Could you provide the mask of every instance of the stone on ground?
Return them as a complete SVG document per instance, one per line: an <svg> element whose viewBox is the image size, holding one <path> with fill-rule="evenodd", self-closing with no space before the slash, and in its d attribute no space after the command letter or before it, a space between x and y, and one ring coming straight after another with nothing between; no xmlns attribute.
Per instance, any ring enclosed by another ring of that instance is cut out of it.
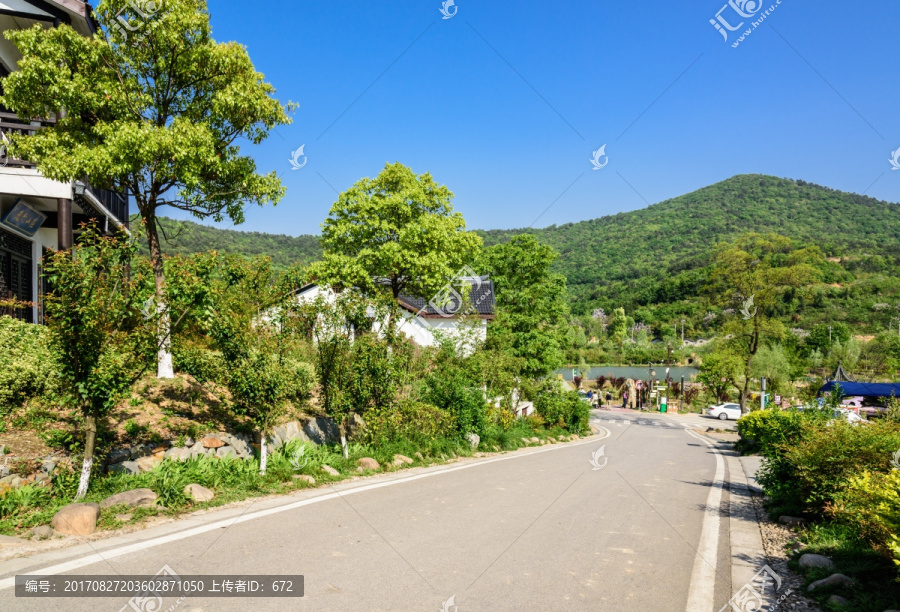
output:
<svg viewBox="0 0 900 612"><path fill-rule="evenodd" d="M849 600L839 595L833 595L828 598L828 603L832 605L841 607L846 606L850 603Z"/></svg>
<svg viewBox="0 0 900 612"><path fill-rule="evenodd" d="M808 553L801 556L799 562L800 567L805 569L814 568L834 569L835 565L833 561L827 557L822 555Z"/></svg>
<svg viewBox="0 0 900 612"><path fill-rule="evenodd" d="M100 502L100 508L103 509L118 505L124 505L128 507L149 507L153 505L158 497L156 493L150 489L142 488L123 492L110 496Z"/></svg>
<svg viewBox="0 0 900 612"><path fill-rule="evenodd" d="M537 437L533 437L529 439L531 443L540 443L540 439Z"/></svg>
<svg viewBox="0 0 900 612"><path fill-rule="evenodd" d="M790 526L799 526L805 521L801 518L783 515L779 517L778 522L785 525Z"/></svg>
<svg viewBox="0 0 900 612"><path fill-rule="evenodd" d="M201 440L201 443L204 448L211 449L216 449L221 447L226 444L219 439L211 436L207 436Z"/></svg>
<svg viewBox="0 0 900 612"><path fill-rule="evenodd" d="M395 454L392 462L394 466L400 466L406 464L412 464L413 460L410 458L399 454Z"/></svg>
<svg viewBox="0 0 900 612"><path fill-rule="evenodd" d="M115 473L136 474L140 472L140 469L136 461L126 461L110 465L107 468L109 473Z"/></svg>
<svg viewBox="0 0 900 612"><path fill-rule="evenodd" d="M380 468L380 464L374 459L369 457L363 457L357 461L358 466L366 470L377 470Z"/></svg>
<svg viewBox="0 0 900 612"><path fill-rule="evenodd" d="M322 465L321 468L323 471L332 476L339 476L340 474L341 473L337 470L327 465Z"/></svg>
<svg viewBox="0 0 900 612"><path fill-rule="evenodd" d="M195 483L187 485L184 489L184 494L194 501L199 503L211 501L214 497L214 493L207 488Z"/></svg>
<svg viewBox="0 0 900 612"><path fill-rule="evenodd" d="M32 535L37 539L41 540L51 538L55 533L52 527L48 525L43 525L33 528L31 531Z"/></svg>
<svg viewBox="0 0 900 612"><path fill-rule="evenodd" d="M136 461L137 465L140 471L144 472L148 472L153 470L158 464L162 462L162 458L154 455L149 455L141 458Z"/></svg>
<svg viewBox="0 0 900 612"><path fill-rule="evenodd" d="M74 503L63 507L55 514L51 521L51 527L57 532L64 535L88 535L94 532L100 515L100 505L95 503Z"/></svg>
<svg viewBox="0 0 900 612"><path fill-rule="evenodd" d="M809 593L824 587L841 586L851 586L855 584L855 581L847 576L842 574L836 573L826 578L814 582L810 584L807 590Z"/></svg>
<svg viewBox="0 0 900 612"><path fill-rule="evenodd" d="M190 458L191 454L191 450L189 448L181 447L174 447L165 452L165 457L170 460L177 461L185 461Z"/></svg>
<svg viewBox="0 0 900 612"><path fill-rule="evenodd" d="M295 480L302 481L312 485L316 483L315 479L311 476L307 475L294 475L292 478Z"/></svg>

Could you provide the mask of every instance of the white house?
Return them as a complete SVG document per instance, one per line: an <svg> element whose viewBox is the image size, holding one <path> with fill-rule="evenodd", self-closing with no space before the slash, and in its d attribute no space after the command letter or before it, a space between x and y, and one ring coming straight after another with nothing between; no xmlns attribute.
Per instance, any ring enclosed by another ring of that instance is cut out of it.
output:
<svg viewBox="0 0 900 612"><path fill-rule="evenodd" d="M0 298L11 297L34 306L5 313L30 322L42 321L41 298L42 294L41 261L47 251L71 248L80 223L95 219L105 231L128 230L129 207L126 195L91 187L86 181L63 183L44 178L28 160L11 159L6 154L6 145L10 134L29 134L54 123L56 116L23 120L0 106ZM87 37L98 30L89 4L76 0L1 0L0 5L0 30L26 29L38 24L49 29L65 23ZM7 76L16 69L21 56L13 43L0 36L0 76Z"/></svg>
<svg viewBox="0 0 900 612"><path fill-rule="evenodd" d="M461 353L468 354L474 351L475 345L487 339L487 322L495 317L494 283L487 277L457 277L453 282L459 286L449 285L435 298L429 301L400 294L399 303L402 320L397 323L397 329L420 346L436 346L440 336L457 340ZM302 302L311 302L323 295L328 302L334 302L335 292L330 288L312 284L300 289L296 297ZM375 323L373 331L377 332L386 325L385 321ZM462 294L468 290L468 299L463 299Z"/></svg>

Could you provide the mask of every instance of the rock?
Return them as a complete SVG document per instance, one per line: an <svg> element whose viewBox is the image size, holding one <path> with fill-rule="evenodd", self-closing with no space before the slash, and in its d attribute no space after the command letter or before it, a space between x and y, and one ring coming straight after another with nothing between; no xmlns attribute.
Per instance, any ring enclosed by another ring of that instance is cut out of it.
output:
<svg viewBox="0 0 900 612"><path fill-rule="evenodd" d="M100 505L95 503L74 503L63 507L54 515L51 521L52 528L57 532L64 535L88 535L94 532L100 515Z"/></svg>
<svg viewBox="0 0 900 612"><path fill-rule="evenodd" d="M537 437L533 437L529 439L531 443L540 443L540 439Z"/></svg>
<svg viewBox="0 0 900 612"><path fill-rule="evenodd" d="M847 576L842 574L837 573L825 578L811 583L807 589L808 592L812 592L822 587L843 586L851 586L855 584L855 581Z"/></svg>
<svg viewBox="0 0 900 612"><path fill-rule="evenodd" d="M214 497L214 493L210 490L198 484L195 483L187 485L184 489L184 494L195 502L199 503L211 501Z"/></svg>
<svg viewBox="0 0 900 612"><path fill-rule="evenodd" d="M10 472L10 470L8 466L4 465L5 466L0 466L0 479L4 478L9 476Z"/></svg>
<svg viewBox="0 0 900 612"><path fill-rule="evenodd" d="M274 447L279 448L291 441L298 440L306 442L310 441L303 429L301 423L297 421L293 421L274 428L272 435L272 443Z"/></svg>
<svg viewBox="0 0 900 612"><path fill-rule="evenodd" d="M107 469L109 473L115 473L136 474L140 472L137 462L133 461L125 461L120 463L109 465Z"/></svg>
<svg viewBox="0 0 900 612"><path fill-rule="evenodd" d="M808 553L801 556L799 562L800 567L806 569L815 568L834 569L835 566L832 560L822 555Z"/></svg>
<svg viewBox="0 0 900 612"><path fill-rule="evenodd" d="M209 449L218 449L226 444L219 439L211 436L207 436L201 440L201 444L204 448Z"/></svg>
<svg viewBox="0 0 900 612"><path fill-rule="evenodd" d="M150 456L154 447L149 444L140 444L136 446L131 449L130 460L134 461L143 457Z"/></svg>
<svg viewBox="0 0 900 612"><path fill-rule="evenodd" d="M52 459L46 459L42 464L41 468L41 472L48 475L52 473L55 469L57 465L57 461Z"/></svg>
<svg viewBox="0 0 900 612"><path fill-rule="evenodd" d="M316 481L312 476L306 475L293 475L292 479L305 482L311 485L315 485Z"/></svg>
<svg viewBox="0 0 900 612"><path fill-rule="evenodd" d="M303 430L309 441L319 445L336 443L340 441L340 432L335 422L329 418L319 418L308 421L303 424Z"/></svg>
<svg viewBox="0 0 900 612"><path fill-rule="evenodd" d="M31 531L33 537L39 540L49 539L55 535L55 533L52 527L48 525L43 525L33 528Z"/></svg>
<svg viewBox="0 0 900 612"><path fill-rule="evenodd" d="M421 461L424 461L424 457L421 452L418 452L418 451L414 453L414 456Z"/></svg>
<svg viewBox="0 0 900 612"><path fill-rule="evenodd" d="M232 437L231 444L239 458L248 458L252 456L252 452L249 437L239 434Z"/></svg>
<svg viewBox="0 0 900 612"><path fill-rule="evenodd" d="M337 470L327 465L322 464L321 469L328 474L332 476L339 476L340 472Z"/></svg>
<svg viewBox="0 0 900 612"><path fill-rule="evenodd" d="M799 526L805 521L801 518L783 515L779 517L778 522L785 525L790 526Z"/></svg>
<svg viewBox="0 0 900 612"><path fill-rule="evenodd" d="M234 448L230 446L224 446L217 449L215 454L219 459L232 458L237 458L237 454Z"/></svg>
<svg viewBox="0 0 900 612"><path fill-rule="evenodd" d="M414 463L413 459L403 455L395 454L393 460L393 464L396 465L410 464Z"/></svg>
<svg viewBox="0 0 900 612"><path fill-rule="evenodd" d="M128 522L132 519L133 515L129 513L124 513L126 514L119 514L115 516L116 520L125 523L123 522Z"/></svg>
<svg viewBox="0 0 900 612"><path fill-rule="evenodd" d="M143 488L124 492L113 495L106 498L100 502L100 508L104 509L118 505L124 505L130 507L148 507L153 506L158 496L155 492L149 489Z"/></svg>
<svg viewBox="0 0 900 612"><path fill-rule="evenodd" d="M190 449L182 447L174 447L165 452L165 458L170 460L177 461L185 461L191 457L191 453Z"/></svg>
<svg viewBox="0 0 900 612"><path fill-rule="evenodd" d="M521 439L525 445L527 445L531 443L531 440L527 438L523 437Z"/></svg>
<svg viewBox="0 0 900 612"><path fill-rule="evenodd" d="M152 456L161 460L163 460L168 449L165 447L158 447L152 451Z"/></svg>
<svg viewBox="0 0 900 612"><path fill-rule="evenodd" d="M136 462L140 471L144 472L148 472L153 470L158 464L162 462L162 458L154 455L142 457Z"/></svg>
<svg viewBox="0 0 900 612"><path fill-rule="evenodd" d="M12 475L9 482L10 487L15 489L19 487L23 484L23 480L20 476L16 475Z"/></svg>
<svg viewBox="0 0 900 612"><path fill-rule="evenodd" d="M847 606L850 603L849 600L845 598L838 595L831 595L827 601L831 605L835 605L841 607Z"/></svg>
<svg viewBox="0 0 900 612"><path fill-rule="evenodd" d="M480 436L474 433L470 433L466 435L466 439L469 443L473 449L478 447L480 440Z"/></svg>
<svg viewBox="0 0 900 612"><path fill-rule="evenodd" d="M365 470L376 470L380 469L380 465L377 461L372 458L367 457L363 457L357 461L358 465Z"/></svg>
<svg viewBox="0 0 900 612"><path fill-rule="evenodd" d="M107 465L116 464L130 459L131 455L130 449L125 448L113 449L108 455L106 461Z"/></svg>

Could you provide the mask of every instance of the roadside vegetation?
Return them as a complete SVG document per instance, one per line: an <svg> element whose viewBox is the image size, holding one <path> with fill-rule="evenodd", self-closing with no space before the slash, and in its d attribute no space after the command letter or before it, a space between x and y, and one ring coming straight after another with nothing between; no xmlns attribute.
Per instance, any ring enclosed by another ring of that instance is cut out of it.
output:
<svg viewBox="0 0 900 612"><path fill-rule="evenodd" d="M791 567L806 574L808 583L825 578L838 571L855 581L853 585L818 589L813 593L828 609L874 612L897 608L900 603L900 453L900 408L895 401L885 417L874 423L851 424L833 417L833 410L840 402L837 393L820 409L814 407L803 410L764 410L753 412L738 421L739 447L743 452L757 452L765 458L758 478L766 497L766 508L774 520L793 523L802 518L797 537L803 543L802 554L821 554L831 559L836 567L802 569L795 560ZM834 594L850 600L841 608L827 601Z"/></svg>

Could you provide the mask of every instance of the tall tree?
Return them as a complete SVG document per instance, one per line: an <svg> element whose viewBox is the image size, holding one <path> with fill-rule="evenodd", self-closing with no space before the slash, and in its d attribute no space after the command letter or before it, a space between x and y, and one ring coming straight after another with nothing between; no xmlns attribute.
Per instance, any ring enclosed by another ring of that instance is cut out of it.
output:
<svg viewBox="0 0 900 612"><path fill-rule="evenodd" d="M453 211L451 202L453 195L447 187L436 183L430 173L418 175L399 162L387 165L375 179L363 178L339 196L323 226L322 243L324 251L323 260L312 266L312 273L320 282L341 287L355 287L367 293L388 294L392 299L392 325L400 293L428 299L447 283L462 266L475 260L481 247L481 237L467 231L462 214Z"/></svg>
<svg viewBox="0 0 900 612"><path fill-rule="evenodd" d="M562 364L569 312L565 277L551 271L559 255L553 248L539 242L533 235L525 234L514 237L508 242L485 249L481 265L493 280L496 292L497 319L489 328L489 345L500 345L521 361L523 374L532 378L545 376Z"/></svg>
<svg viewBox="0 0 900 612"><path fill-rule="evenodd" d="M165 378L174 376L169 340L170 324L157 209L168 205L200 217L242 223L246 203L275 204L285 192L274 172L259 176L253 158L240 154L239 140L258 145L276 125L290 123L286 108L273 97L274 89L254 67L244 47L234 42L218 43L212 37L206 0L166 0L155 14L137 13L131 0L102 0L95 11L102 30L92 37L84 37L68 26L5 31L5 35L23 54L18 70L3 80L3 104L25 119L58 112L57 123L30 136L15 137L12 148L20 157L33 161L44 176L64 182L87 177L93 187L116 189L131 194L142 217L154 270L161 342L158 358L158 375Z"/></svg>
<svg viewBox="0 0 900 612"><path fill-rule="evenodd" d="M747 234L734 242L718 245L715 251L708 289L717 303L734 311L725 324L724 331L730 337L729 348L742 358L743 366L743 382L740 390L742 411L746 413L753 358L765 343L779 341L786 330L777 317L786 293L811 282L819 277L824 257L817 247L795 249L791 239L774 234Z"/></svg>
<svg viewBox="0 0 900 612"><path fill-rule="evenodd" d="M153 324L141 316L142 290L150 282L140 268L131 266L135 245L124 238L102 238L95 229L88 227L72 252L57 252L45 261L45 271L51 291L45 298L45 309L51 347L56 356L65 399L83 417L84 439L83 465L76 498L80 499L87 493L100 421L113 408L120 397L143 372L156 347Z"/></svg>

